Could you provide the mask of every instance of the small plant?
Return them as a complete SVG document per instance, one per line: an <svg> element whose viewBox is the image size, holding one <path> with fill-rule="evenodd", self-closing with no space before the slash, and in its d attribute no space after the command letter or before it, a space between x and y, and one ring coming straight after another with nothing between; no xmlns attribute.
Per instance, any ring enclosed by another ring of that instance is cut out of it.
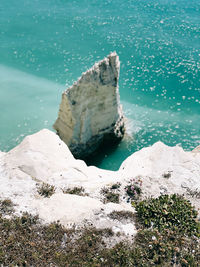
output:
<svg viewBox="0 0 200 267"><path fill-rule="evenodd" d="M137 200L141 194L142 192L142 188L141 190L142 185L142 181L139 177L136 181L136 179L132 179L130 180L128 185L124 188L126 192L126 193L132 201L133 200Z"/></svg>
<svg viewBox="0 0 200 267"><path fill-rule="evenodd" d="M168 178L167 179L171 177L171 172L170 171L165 173L162 175L164 178Z"/></svg>
<svg viewBox="0 0 200 267"><path fill-rule="evenodd" d="M106 187L101 189L101 193L104 197L103 202L106 203L111 202L115 203L119 203L119 194L117 190L118 190L120 186L117 184L116 183L117 187L115 185L113 189L113 186L106 188Z"/></svg>
<svg viewBox="0 0 200 267"><path fill-rule="evenodd" d="M135 218L135 214L133 212L129 211L114 211L109 214L108 215L111 219L120 221L124 220L128 220L129 219L134 220Z"/></svg>
<svg viewBox="0 0 200 267"><path fill-rule="evenodd" d="M157 198L153 198L139 202L136 206L138 221L145 227L152 227L160 229L158 230L166 229L170 229L179 232L183 232L189 235L199 235L199 224L196 220L197 216L197 212L191 205L191 203L182 196L174 194L172 195L162 195Z"/></svg>
<svg viewBox="0 0 200 267"><path fill-rule="evenodd" d="M117 189L119 189L121 187L121 183L117 182L117 183L112 185L110 189L112 190Z"/></svg>
<svg viewBox="0 0 200 267"><path fill-rule="evenodd" d="M3 214L12 214L10 213L14 212L14 210L13 206L14 206L13 202L9 199L3 199L5 200L0 200L0 212Z"/></svg>
<svg viewBox="0 0 200 267"><path fill-rule="evenodd" d="M192 197L194 197L200 199L200 191L197 189L194 190L187 188L187 194L191 196Z"/></svg>
<svg viewBox="0 0 200 267"><path fill-rule="evenodd" d="M64 194L73 194L81 196L84 196L88 194L85 193L85 189L82 187L74 187L72 188L65 188L62 190Z"/></svg>
<svg viewBox="0 0 200 267"><path fill-rule="evenodd" d="M48 198L48 197L52 196L55 192L55 187L52 185L46 184L48 183L44 183L38 187L38 190L37 190L40 195Z"/></svg>

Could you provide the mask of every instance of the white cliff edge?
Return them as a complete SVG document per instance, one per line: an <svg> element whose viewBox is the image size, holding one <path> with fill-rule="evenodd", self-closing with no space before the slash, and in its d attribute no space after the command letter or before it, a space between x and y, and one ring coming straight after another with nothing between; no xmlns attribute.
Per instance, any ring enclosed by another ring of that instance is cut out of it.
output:
<svg viewBox="0 0 200 267"><path fill-rule="evenodd" d="M75 159L65 143L54 133L46 129L34 134L26 137L17 147L6 153L0 152L0 199L10 198L14 202L17 215L24 211L36 214L46 222L51 222L59 220L65 227L70 227L73 225L82 225L87 221L100 228L109 227L126 235L133 235L137 232L133 222L120 222L112 219L107 215L115 210L120 211L130 211L135 212L133 207L126 201L124 188L131 179L140 177L143 181L142 186L142 197L145 198L151 196L155 197L161 194L170 194L174 193L183 194L195 205L196 209L200 209L200 200L190 193L200 189L200 151L199 147L192 152L185 152L181 147L169 147L160 142L155 143L153 146L144 148L128 157L122 164L118 171L109 171L97 168L93 166L88 167L83 161ZM119 204L111 203L103 204L102 199L101 188L111 186L117 182L121 183L120 196ZM45 198L37 193L38 185L44 182L56 187L56 191L50 198ZM71 195L62 193L64 188L71 188L79 186L85 189L86 196Z"/></svg>
<svg viewBox="0 0 200 267"><path fill-rule="evenodd" d="M54 127L60 137L68 146L74 156L78 158L84 158L92 154L104 142L114 143L119 141L123 138L124 132L124 119L121 106L119 100L118 84L120 63L119 58L115 52L114 52L96 64L89 70L82 74L81 78L76 82L62 94L62 100L60 106L58 117L54 125Z"/></svg>

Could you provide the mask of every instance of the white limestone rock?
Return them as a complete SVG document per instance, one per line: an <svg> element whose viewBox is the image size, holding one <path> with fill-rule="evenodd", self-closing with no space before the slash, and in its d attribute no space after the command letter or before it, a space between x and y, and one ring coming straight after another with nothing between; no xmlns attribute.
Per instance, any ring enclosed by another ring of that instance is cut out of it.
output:
<svg viewBox="0 0 200 267"><path fill-rule="evenodd" d="M70 227L74 224L77 226L89 222L98 228L111 227L115 232L119 231L125 235L132 235L136 232L134 222L126 221L120 222L112 219L108 216L113 210L135 212L134 208L126 201L124 188L132 177L137 180L140 176L143 182L142 187L142 197L144 198L152 196L156 197L162 194L170 194L174 193L183 194L194 204L197 209L200 209L200 198L191 194L191 192L200 191L200 154L198 148L195 152L185 152L181 147L169 147L160 142L156 143L152 146L141 150L133 154L124 161L118 171L109 171L100 169L93 166L88 167L83 161L75 159L64 142L54 133L45 129L37 133L26 137L21 144L7 153L0 153L0 199L10 198L15 204L16 213L19 214L24 211L36 214L46 222L51 222L59 220L65 227ZM102 200L101 188L106 187L110 187L117 182L121 183L119 204L110 203L104 204ZM55 193L49 198L45 198L39 195L37 191L38 185L44 182L56 187ZM83 196L64 194L62 189L76 186L83 186L87 195Z"/></svg>
<svg viewBox="0 0 200 267"><path fill-rule="evenodd" d="M171 147L166 145L161 142L158 142L150 147L144 148L128 157L122 164L120 168L121 176L128 178L128 179L140 177L143 182L142 186L143 198L150 197L157 197L162 194L177 194L184 195L188 199L189 199L199 212L200 217L200 149L196 149L190 152L186 152L180 146ZM199 192L199 196L197 197L193 196L192 192Z"/></svg>
<svg viewBox="0 0 200 267"><path fill-rule="evenodd" d="M102 170L95 167L88 167L83 161L75 159L66 145L54 132L45 129L35 134L25 137L22 143L7 153L0 152L0 199L10 198L15 205L16 214L20 215L23 212L28 212L32 214L38 214L41 219L48 223L60 220L59 221L67 228L71 227L75 224L78 228L86 224L92 225L98 228L118 227L123 236L136 234L134 223L128 232L126 226L124 229L124 224L109 218L108 214L115 210L122 211L130 211L134 212L134 209L125 203L116 204L112 203L104 204L101 200L99 193L102 187L113 183L115 172ZM38 194L38 187L44 182L54 186L57 191L49 198L45 198ZM88 196L80 196L63 193L63 189L77 186L83 186Z"/></svg>
<svg viewBox="0 0 200 267"><path fill-rule="evenodd" d="M120 63L116 52L112 53L101 61L97 63L90 69L82 74L81 78L76 82L62 94L62 100L60 106L58 117L54 125L54 127L60 137L69 147L73 155L77 158L85 158L94 152L99 146L103 142L115 143L120 141L124 134L124 118L122 112L122 108L119 102L118 84Z"/></svg>
<svg viewBox="0 0 200 267"><path fill-rule="evenodd" d="M55 193L51 198L46 198L41 201L41 199L36 199L33 203L37 208L40 218L44 219L46 222L50 223L59 219L60 223L66 227L66 228L70 228L74 226L91 225L97 228L110 228L118 226L120 232L126 235L132 235L136 233L136 228L133 222L132 227L129 232L124 226L124 224L117 221L112 220L108 215L113 211L134 211L130 206L126 205L111 203L104 204L100 201L96 199L86 196L85 197L76 195L59 193Z"/></svg>

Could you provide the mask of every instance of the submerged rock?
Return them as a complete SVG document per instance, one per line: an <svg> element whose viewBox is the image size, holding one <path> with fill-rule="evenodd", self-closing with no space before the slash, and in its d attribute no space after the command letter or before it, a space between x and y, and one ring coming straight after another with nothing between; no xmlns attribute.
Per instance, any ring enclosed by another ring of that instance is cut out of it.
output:
<svg viewBox="0 0 200 267"><path fill-rule="evenodd" d="M120 63L118 55L114 52L96 64L86 72L82 74L82 77L63 93L59 111L58 117L54 125L54 127L60 137L68 146L75 157L80 158L85 158L94 152L103 143L108 142L110 144L119 142L123 137L124 133L124 119L119 101L118 83Z"/></svg>

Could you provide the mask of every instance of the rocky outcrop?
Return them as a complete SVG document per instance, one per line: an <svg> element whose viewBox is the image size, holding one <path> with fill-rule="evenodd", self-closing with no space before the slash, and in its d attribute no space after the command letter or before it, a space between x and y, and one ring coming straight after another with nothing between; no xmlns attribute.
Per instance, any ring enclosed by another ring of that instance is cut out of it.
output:
<svg viewBox="0 0 200 267"><path fill-rule="evenodd" d="M74 224L77 226L89 222L94 226L98 228L110 227L113 231L120 232L124 235L134 235L136 232L134 222L125 221L120 222L113 219L108 215L113 211L128 211L135 212L134 208L127 201L127 196L124 189L129 183L131 179L138 179L142 180L141 188L142 192L141 198L146 198L151 196L156 197L162 194L170 194L174 193L183 194L196 206L196 209L200 209L200 154L199 149L194 152L185 152L181 147L169 147L160 142L156 143L152 146L141 150L133 154L124 161L118 171L109 171L100 169L93 166L88 167L82 160L76 160L64 142L54 133L45 129L36 134L26 137L21 144L7 153L0 153L0 199L10 198L14 203L16 212L19 214L24 211L36 214L46 222L51 222L59 220L64 226L70 227ZM103 203L102 188L110 188L115 184L120 182L120 188L116 191L119 195L119 203ZM38 193L38 186L45 183L55 187L55 192L51 197L45 198ZM73 188L80 187L84 188L84 194L78 195L72 195L62 190L66 188Z"/></svg>
<svg viewBox="0 0 200 267"><path fill-rule="evenodd" d="M7 153L0 153L0 200L10 198L15 205L16 213L28 212L32 214L38 214L43 221L49 223L59 220L65 227L70 228L76 225L77 227L87 225L93 225L98 228L111 228L115 232L121 232L122 236L133 235L137 232L134 224L130 224L129 221L121 223L111 219L108 215L114 211L135 211L132 207L126 203L103 203L100 191L102 187L115 183L115 172L102 170L92 166L88 167L82 160L76 160L64 142L54 133L45 129L35 134L26 137L22 143ZM43 197L38 192L38 188L44 183L55 187L55 193L49 198ZM83 195L64 193L64 189L74 188L75 187L83 187L85 191Z"/></svg>
<svg viewBox="0 0 200 267"><path fill-rule="evenodd" d="M119 101L118 83L120 63L116 53L112 53L107 57L97 63L90 69L86 72L82 74L81 78L76 82L62 94L62 100L60 106L58 117L54 125L54 127L62 140L67 144L73 155L77 158L85 158L94 152L102 143L109 142L110 144L118 142L121 140L124 134L124 119Z"/></svg>

